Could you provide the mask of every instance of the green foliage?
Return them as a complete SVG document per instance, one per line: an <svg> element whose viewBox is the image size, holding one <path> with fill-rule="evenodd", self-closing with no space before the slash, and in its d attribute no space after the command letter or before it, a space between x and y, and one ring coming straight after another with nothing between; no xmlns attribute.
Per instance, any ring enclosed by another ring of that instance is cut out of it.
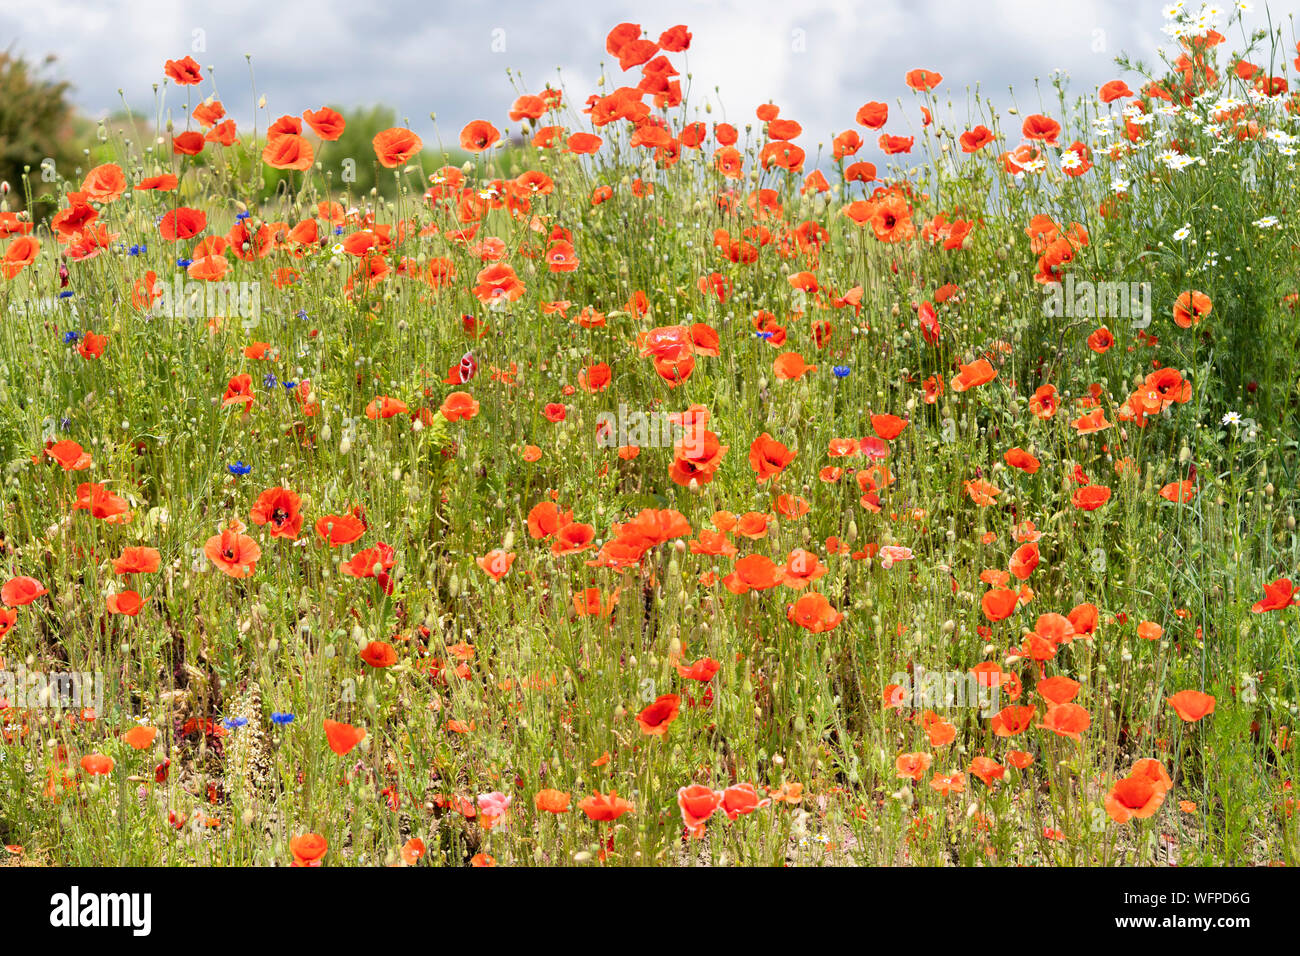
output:
<svg viewBox="0 0 1300 956"><path fill-rule="evenodd" d="M74 160L68 139L75 115L67 97L69 83L50 79L42 74L55 60L51 55L35 67L7 50L0 52L0 179L9 184L11 192L7 200L11 208L25 208L27 202L49 195L55 187L42 179L41 166L44 161L53 159L56 169L67 166Z"/></svg>
<svg viewBox="0 0 1300 956"><path fill-rule="evenodd" d="M7 573L37 576L50 593L19 607L3 643L4 658L104 672L111 682L96 719L29 720L2 710L0 836L56 863L286 863L291 838L311 830L329 838L328 863L391 863L411 836L425 841L428 863L459 865L481 852L507 863L1123 864L1297 862L1293 730L1300 703L1296 606L1255 614L1263 585L1300 568L1297 469L1297 184L1290 155L1215 118L1205 96L1175 110L1146 95L1152 134L1132 137L1091 95L1068 99L1062 83L1052 113L1063 129L1040 167L1015 175L993 149L957 156L954 131L988 119L983 101L966 117L943 116L939 95L919 94L936 119L918 141L927 162L867 186L839 178L822 194L744 145L742 178L728 178L705 147L671 161L634 145L632 123L606 123L597 156L512 144L472 156L424 154L398 171L377 168L369 140L399 119L382 107L350 113L344 140L320 146L318 168L267 174L255 138L190 159L150 153L152 137L112 120L91 156L136 178L166 167L181 177L178 193L128 192L98 210L119 241L69 265L69 297L49 296L61 243L43 228L40 258L0 287L0 489ZM326 241L224 249L229 280L259 284L261 314L170 315L135 299L141 276L181 281L198 243L313 217L323 197L343 200L348 214ZM920 669L968 678L974 667L999 673L998 704L1034 708L1028 725L1009 729L981 708L943 700L889 707L888 687ZM683 479L679 430L614 447L598 438L602 412L707 413L718 456ZM1149 283L1150 319L1045 310L1047 279ZM709 822L704 840L684 839L678 788L744 783L782 799L752 816ZM1149 758L1171 779L1151 814L1117 823L1107 812L1113 786ZM544 788L581 798L616 791L636 806L614 823L536 807ZM300 496L299 534L279 535L257 500L280 487ZM1072 680L1086 727L1049 722L1049 677ZM169 244L156 224L177 203L206 211L203 234ZM259 549L249 576L222 564L236 521ZM130 522L77 506L91 481L123 499ZM754 442L766 433L794 452L779 473L760 476ZM1107 124L1090 172L1071 177L1064 153ZM636 716L669 693L680 706L665 734L649 733ZM474 801L497 790L514 797L507 826L488 827ZM1185 721L1168 701L1183 690L1214 696L1214 713ZM364 727L366 739L341 756L326 741L325 720ZM157 572L122 572L112 563L128 546L158 549ZM1195 325L1175 322L1174 303L1193 288L1214 302ZM734 577L746 557L786 569L748 592ZM58 760L96 752L114 757L113 772L90 778ZM1071 240L1048 273L1038 217ZM466 182L429 197L432 171L463 164ZM853 215L885 196L897 235ZM529 517L551 504L574 519L563 536ZM143 752L121 739L138 717L160 730ZM356 541L325 540L343 515L365 516ZM135 617L109 611L129 585L148 599ZM53 439L76 442L94 461L54 460ZM1279 99L1258 115L1281 130L1295 114ZM574 270L552 258L559 229L573 239ZM103 356L81 355L75 336L106 335ZM997 760L1002 777L979 780L977 758ZM1085 485L1110 496L1094 509L1076 494ZM995 589L1010 601L1003 615L983 603ZM996 373L970 388L963 365ZM449 374L471 351L477 376ZM356 159L356 182L341 183L343 159ZM696 113L665 111L671 129Z"/></svg>

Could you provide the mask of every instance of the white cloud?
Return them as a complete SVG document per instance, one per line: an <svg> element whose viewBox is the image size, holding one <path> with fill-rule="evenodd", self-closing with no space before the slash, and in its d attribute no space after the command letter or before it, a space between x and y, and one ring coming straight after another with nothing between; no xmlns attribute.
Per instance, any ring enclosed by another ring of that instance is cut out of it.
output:
<svg viewBox="0 0 1300 956"><path fill-rule="evenodd" d="M623 19L643 24L653 38L670 25L686 23L694 34L691 50L671 58L690 79L692 103L710 100L737 126L754 121L754 107L771 99L806 129L800 143L811 152L851 125L857 108L870 99L905 103L898 126L920 124L902 75L913 66L940 70L958 122L965 122L968 86L1005 103L1010 84L1022 108L1039 108L1032 81L1041 79L1045 109L1056 106L1045 81L1053 68L1068 69L1074 92L1084 93L1118 74L1112 58L1122 49L1152 60L1160 16L1156 6L1135 15L1125 0L1083 0L1047 7L1039 0L988 0L984 2L815 0L797 5L774 0L536 3L523 0L432 7L416 0L372 4L335 0L305 3L228 0L219 5L181 0L142 0L97 4L71 0L44 0L0 11L0 33L19 37L18 51L32 59L57 54L56 73L74 83L73 101L93 115L120 108L119 87L132 107L152 113L153 85L161 81L163 61L189 54L198 37L207 48L192 55L204 66L216 66L216 85L227 108L242 124L251 120L254 97L244 54L252 54L258 92L268 98L267 119L332 102L352 107L386 102L433 143L432 111L444 142L453 143L462 124L481 117L502 125L515 92L508 68L535 90L562 73L571 101L579 103L594 90L602 60L610 87L637 80L638 70L624 75L603 49L605 33ZM493 53L494 30L504 30L505 52ZM170 89L167 102L177 116L182 91Z"/></svg>

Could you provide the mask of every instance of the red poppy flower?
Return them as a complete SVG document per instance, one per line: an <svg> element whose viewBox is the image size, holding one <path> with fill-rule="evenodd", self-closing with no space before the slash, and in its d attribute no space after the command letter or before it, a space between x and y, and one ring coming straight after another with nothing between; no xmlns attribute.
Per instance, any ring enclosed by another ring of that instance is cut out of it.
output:
<svg viewBox="0 0 1300 956"><path fill-rule="evenodd" d="M323 723L328 745L332 751L341 756L345 755L349 752L366 737L366 730L348 724L326 719Z"/></svg>
<svg viewBox="0 0 1300 956"><path fill-rule="evenodd" d="M460 136L460 146L467 151L475 153L484 151L492 147L500 138L500 132L491 124L484 120L475 120L466 125L462 130Z"/></svg>
<svg viewBox="0 0 1300 956"><path fill-rule="evenodd" d="M636 716L636 720L643 734L662 737L666 734L669 727L677 718L680 705L680 696L673 694L661 695L651 704L645 708Z"/></svg>
<svg viewBox="0 0 1300 956"><path fill-rule="evenodd" d="M1173 707L1180 718L1187 723L1194 723L1214 712L1215 706L1215 698L1211 695L1194 690L1186 690L1176 693L1168 698L1168 703Z"/></svg>
<svg viewBox="0 0 1300 956"><path fill-rule="evenodd" d="M202 82L202 77L200 64L188 55L179 60L166 60L164 67L165 75L175 83L182 86L197 85Z"/></svg>
<svg viewBox="0 0 1300 956"><path fill-rule="evenodd" d="M408 129L395 127L384 130L374 136L372 140L373 149L380 164L386 168L395 168L407 162L421 151L423 144L420 137Z"/></svg>
<svg viewBox="0 0 1300 956"><path fill-rule="evenodd" d="M328 842L325 837L315 833L307 833L292 838L289 843L290 849L293 859L293 866L300 867L319 867L328 848Z"/></svg>
<svg viewBox="0 0 1300 956"><path fill-rule="evenodd" d="M249 512L252 523L259 526L270 526L270 532L273 537L280 537L292 540L297 538L303 523L303 517L300 512L301 502L300 496L286 488L276 487L262 492Z"/></svg>

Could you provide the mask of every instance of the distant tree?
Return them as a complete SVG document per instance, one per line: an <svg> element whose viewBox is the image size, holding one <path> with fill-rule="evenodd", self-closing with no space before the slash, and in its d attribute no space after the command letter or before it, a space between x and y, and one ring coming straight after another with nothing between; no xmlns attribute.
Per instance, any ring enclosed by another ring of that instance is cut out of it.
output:
<svg viewBox="0 0 1300 956"><path fill-rule="evenodd" d="M396 194L393 171L380 166L376 160L372 141L379 132L402 124L392 106L376 105L349 109L333 106L345 117L346 125L342 136L335 142L319 144L317 153L334 195L349 194L357 199L368 196L371 189L376 187L380 195L390 199ZM434 149L433 144L426 143L420 161L430 173L445 164L461 165L470 155L459 148L445 151ZM274 190L277 181L286 175L267 168L265 178L268 190ZM350 168L355 174L355 181L343 181L344 160L351 160Z"/></svg>
<svg viewBox="0 0 1300 956"><path fill-rule="evenodd" d="M372 141L380 131L402 124L393 108L383 105L346 109L334 106L345 117L345 129L338 141L322 142L304 125L304 133L312 143L321 169L308 173L318 189L328 183L329 194L337 200L349 195L355 200L365 202L372 188L389 200L395 196L394 172L377 164ZM266 199L284 193L291 193L302 186L305 174L275 169L261 162L266 130L260 130L254 142L250 129L241 127L236 148L219 153L209 145L199 155L186 160L187 168L214 166L228 170L241 190L248 188L247 200ZM73 180L76 165L120 162L119 140L128 139L137 144L150 142L155 135L149 119L121 111L110 114L102 124L112 135L110 142L93 141L98 124L73 115L74 145L90 147L89 160L77 156L66 168L60 163L60 172ZM460 148L442 149L428 143L417 161L430 173L445 165L460 166L474 157ZM509 142L499 154L504 156L518 149L517 144ZM344 179L345 161L350 160L346 167L356 177L349 182ZM32 179L40 179L34 165Z"/></svg>
<svg viewBox="0 0 1300 956"><path fill-rule="evenodd" d="M36 69L7 49L0 53L0 179L8 183L11 190L7 198L11 209L23 208L27 203L23 182L24 169L29 167L28 188L34 197L53 192L55 183L42 180L42 161L53 160L58 175L69 177L76 159L70 139L75 115L66 97L70 84L49 79L40 74L54 62L54 56L47 56Z"/></svg>
<svg viewBox="0 0 1300 956"><path fill-rule="evenodd" d="M395 110L383 105L340 111L346 119L346 127L339 140L324 146L324 170L331 174L330 185L337 193L347 192L359 197L368 194L371 189L377 187L381 195L388 197L394 196L394 185L392 173L377 164L372 143L374 136L385 129L399 125ZM355 182L345 182L342 177L344 160L351 160L355 170Z"/></svg>

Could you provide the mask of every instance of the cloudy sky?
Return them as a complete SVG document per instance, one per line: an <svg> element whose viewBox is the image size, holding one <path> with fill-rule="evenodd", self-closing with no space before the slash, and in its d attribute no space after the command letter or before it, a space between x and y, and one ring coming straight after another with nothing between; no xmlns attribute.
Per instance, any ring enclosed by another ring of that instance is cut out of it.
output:
<svg viewBox="0 0 1300 956"><path fill-rule="evenodd" d="M902 76L916 66L940 71L959 118L965 119L967 97L977 84L1004 106L1014 85L1019 106L1038 108L1035 78L1046 83L1053 70L1068 69L1073 89L1085 92L1118 75L1113 59L1121 50L1150 63L1162 39L1160 4L1112 0L870 0L717 0L559 0L459 0L455 4L409 0L224 1L219 4L181 0L42 0L18 4L0 0L0 43L32 59L55 53L54 74L73 83L73 99L86 114L101 115L121 107L120 88L131 106L150 116L164 60L191 54L205 67L214 66L219 96L241 125L252 119L253 94L244 54L251 54L258 93L266 95L269 119L326 104L360 106L381 103L393 106L432 146L439 140L452 145L465 122L482 117L502 127L516 91L508 71L531 93L559 75L572 101L593 93L604 60L612 88L640 71L623 74L604 52L604 35L619 21L639 22L653 38L669 26L684 22L694 34L689 53L671 57L680 71L693 73L691 102L714 99L731 121L749 122L757 104L771 100L806 129L799 143L809 150L852 125L856 109L868 100L911 101ZM180 93L172 88L167 104L180 119ZM859 158L881 159L872 141Z"/></svg>

